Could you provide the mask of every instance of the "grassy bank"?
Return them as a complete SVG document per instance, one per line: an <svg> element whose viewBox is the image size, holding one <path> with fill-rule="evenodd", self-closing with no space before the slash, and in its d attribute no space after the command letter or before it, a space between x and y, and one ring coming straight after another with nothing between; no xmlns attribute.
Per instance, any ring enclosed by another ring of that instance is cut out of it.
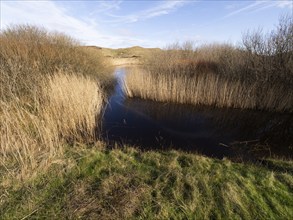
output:
<svg viewBox="0 0 293 220"><path fill-rule="evenodd" d="M125 91L129 97L137 97L159 101L163 101L180 103L212 105L212 106L240 108L259 109L282 112L292 112L293 95L293 49L292 45L293 37L293 24L292 17L285 17L281 19L277 28L268 35L258 31L254 32L249 32L243 36L243 44L237 47L229 45L209 45L198 47L194 47L189 43L171 45L171 46L162 51L153 52L149 59L145 61L144 67L137 69L131 69L125 80Z"/></svg>
<svg viewBox="0 0 293 220"><path fill-rule="evenodd" d="M88 143L95 140L96 116L100 113L103 102L103 89L112 78L107 75L108 71L102 55L87 50L79 45L77 41L65 35L58 33L52 33L40 28L25 25L11 27L1 32L0 37L1 50L0 55L0 136L0 157L1 185L9 185L18 180L25 181L47 169L57 161L62 161L64 152L63 145L75 142Z"/></svg>
<svg viewBox="0 0 293 220"><path fill-rule="evenodd" d="M86 148L82 146L76 146L66 151L66 156L70 162L66 165L56 164L44 175L40 175L33 181L27 182L21 187L15 187L1 193L0 214L2 219L20 218L27 217L31 219L48 218L58 219L63 218L78 219L205 219L292 219L293 193L293 166L292 161L283 161L269 160L262 164L255 165L234 163L228 160L222 160L210 159L199 155L182 153L177 151L157 152L152 151L146 152L141 152L132 148L105 150L98 148Z"/></svg>

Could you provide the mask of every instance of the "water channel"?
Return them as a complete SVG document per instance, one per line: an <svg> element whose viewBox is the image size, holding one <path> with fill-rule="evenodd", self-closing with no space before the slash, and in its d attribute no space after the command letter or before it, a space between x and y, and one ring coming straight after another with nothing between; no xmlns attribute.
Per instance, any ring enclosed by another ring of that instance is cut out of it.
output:
<svg viewBox="0 0 293 220"><path fill-rule="evenodd" d="M123 78L126 73L126 68L118 68L114 71L117 82L114 93L110 97L104 111L101 129L102 138L111 146L124 145L136 146L143 150L162 150L175 149L190 152L196 152L207 156L219 158L228 157L259 157L268 156L287 157L292 158L293 146L293 118L292 114L281 114L258 111L235 109L227 109L202 106L181 105L168 103L157 102L135 98L127 98L124 93L123 88Z"/></svg>

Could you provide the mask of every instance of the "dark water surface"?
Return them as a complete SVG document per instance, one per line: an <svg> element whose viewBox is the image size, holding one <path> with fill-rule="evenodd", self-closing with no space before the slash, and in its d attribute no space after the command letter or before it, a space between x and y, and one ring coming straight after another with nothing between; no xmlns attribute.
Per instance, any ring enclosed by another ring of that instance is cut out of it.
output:
<svg viewBox="0 0 293 220"><path fill-rule="evenodd" d="M208 156L220 158L227 157L248 157L271 156L287 157L292 158L293 136L293 119L292 114L280 114L257 111L234 109L224 109L200 106L196 107L188 105L183 105L164 103L125 97L122 86L125 73L125 68L118 68L115 72L117 83L114 93L110 98L105 108L104 114L101 127L102 133L102 138L108 142L110 146L122 144L134 145L139 147L144 150L155 149L165 150L166 149L179 149L183 151L193 152L197 152Z"/></svg>

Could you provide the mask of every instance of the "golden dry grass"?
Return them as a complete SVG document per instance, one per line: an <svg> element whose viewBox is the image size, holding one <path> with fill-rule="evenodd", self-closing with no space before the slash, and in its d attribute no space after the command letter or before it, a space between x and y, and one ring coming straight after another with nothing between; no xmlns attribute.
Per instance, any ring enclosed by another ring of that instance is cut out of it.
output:
<svg viewBox="0 0 293 220"><path fill-rule="evenodd" d="M244 44L240 47L225 44L221 45L215 44L202 46L198 48L194 47L191 43L187 42L181 45L177 43L161 51L155 51L145 62L141 69L134 69L130 70L125 79L125 91L129 97L137 97L161 101L182 103L211 105L221 107L227 107L257 109L281 112L293 112L293 43L293 20L289 17L285 17L280 23L275 30L266 35L257 32L250 35L244 35Z"/></svg>
<svg viewBox="0 0 293 220"><path fill-rule="evenodd" d="M96 116L102 108L103 102L103 98L101 89L98 83L87 77L83 77L72 74L65 74L60 72L49 78L47 90L46 88L44 94L46 100L43 114L44 114L48 121L52 121L65 138L72 138L83 139L82 135L87 135L90 141L94 135L93 130L96 124Z"/></svg>
<svg viewBox="0 0 293 220"><path fill-rule="evenodd" d="M141 65L142 63L139 59L135 58L110 58L111 62L113 66L122 66Z"/></svg>
<svg viewBox="0 0 293 220"><path fill-rule="evenodd" d="M58 33L51 33L37 27L25 25L11 27L1 32L0 37L1 48L0 53L0 146L0 170L3 174L0 183L4 184L6 180L13 179L7 177L28 178L45 170L57 161L63 163L64 146L76 142L88 143L93 141L95 137L96 118L100 113L103 102L103 91L101 87L110 77L106 75L107 67L102 55L79 46L78 42L65 35Z"/></svg>
<svg viewBox="0 0 293 220"><path fill-rule="evenodd" d="M247 83L236 80L232 81L224 79L220 76L212 72L208 72L204 74L199 74L191 77L187 75L179 76L175 74L160 74L154 75L143 69L133 68L128 70L128 74L126 76L124 86L126 94L130 97L137 97L145 99L151 99L157 101L168 102L172 102L198 105L196 104L211 105L221 107L246 108L255 109L263 109L277 111L292 111L293 95L284 88L280 84L270 85L263 84L262 82Z"/></svg>
<svg viewBox="0 0 293 220"><path fill-rule="evenodd" d="M32 175L36 169L42 167L43 169L54 160L62 156L64 144L69 141L77 141L86 143L94 140L94 135L96 124L96 116L99 114L102 107L103 99L102 91L96 82L86 77L58 72L52 76L43 84L40 102L34 104L39 106L37 111L32 112L25 107L20 101L15 100L9 103L1 102L0 113L0 117L1 121L0 128L1 139L0 158L1 165L5 166L9 173L19 174L23 177Z"/></svg>

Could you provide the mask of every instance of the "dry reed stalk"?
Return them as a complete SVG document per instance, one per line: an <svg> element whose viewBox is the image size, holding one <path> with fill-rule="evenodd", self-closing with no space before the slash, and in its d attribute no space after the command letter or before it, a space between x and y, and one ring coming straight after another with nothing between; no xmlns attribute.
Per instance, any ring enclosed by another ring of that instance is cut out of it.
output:
<svg viewBox="0 0 293 220"><path fill-rule="evenodd" d="M32 175L36 172L47 167L55 159L62 156L63 150L63 146L68 139L84 142L88 142L93 140L96 121L96 116L100 111L102 107L103 98L101 90L95 81L86 77L58 72L44 81L39 105L40 107L39 111L33 112L16 99L10 103L1 102L0 115L1 122L0 127L0 133L1 137L0 144L0 159L1 165L5 165L6 169L19 175L23 178Z"/></svg>
<svg viewBox="0 0 293 220"><path fill-rule="evenodd" d="M59 72L49 78L48 85L45 91L44 95L46 98L45 106L43 114L47 122L55 125L62 137L80 140L84 140L86 136L88 141L94 139L94 130L96 123L96 116L101 110L103 103L103 99L102 92L98 83L86 77L83 77L72 74L66 74Z"/></svg>
<svg viewBox="0 0 293 220"><path fill-rule="evenodd" d="M56 155L62 152L61 146L57 144L60 142L54 129L51 129L38 113L32 113L21 104L15 101L8 104L1 103L1 112L0 116L1 120L0 129L1 138L0 143L1 165L5 165L7 169L13 171L17 175L24 177L27 173L34 174L35 169L42 163L51 159Z"/></svg>
<svg viewBox="0 0 293 220"><path fill-rule="evenodd" d="M293 112L293 52L293 33L293 21L292 16L283 16L280 20L278 25L275 30L265 34L260 31L249 32L243 36L243 44L238 47L225 44L218 44L204 45L197 48L188 42L181 44L174 44L163 50L152 53L145 61L142 70L133 70L127 76L125 82L125 90L129 97L135 96L160 101L195 104L212 105L222 107L226 107L258 109L281 112Z"/></svg>
<svg viewBox="0 0 293 220"><path fill-rule="evenodd" d="M137 97L145 99L151 99L157 101L192 104L197 105L197 104L212 105L222 107L245 108L253 109L257 108L275 111L292 111L293 96L291 93L287 93L285 89L278 84L272 86L264 85L260 82L255 82L250 84L236 80L227 80L218 75L211 72L203 74L196 74L192 77L184 75L175 75L159 74L155 75L142 69L135 68L137 69L130 69L125 79L124 86L126 94L130 97Z"/></svg>
<svg viewBox="0 0 293 220"><path fill-rule="evenodd" d="M105 74L108 69L102 54L81 46L77 41L68 36L58 33L50 33L44 29L28 25L11 26L0 32L0 155L0 173L4 170L2 177L7 179L7 174L11 172L15 176L25 178L46 169L58 158L65 160L63 156L64 145L75 141L88 143L94 140L96 117L101 109L103 98L101 86L110 77ZM101 84L96 83L100 79Z"/></svg>

